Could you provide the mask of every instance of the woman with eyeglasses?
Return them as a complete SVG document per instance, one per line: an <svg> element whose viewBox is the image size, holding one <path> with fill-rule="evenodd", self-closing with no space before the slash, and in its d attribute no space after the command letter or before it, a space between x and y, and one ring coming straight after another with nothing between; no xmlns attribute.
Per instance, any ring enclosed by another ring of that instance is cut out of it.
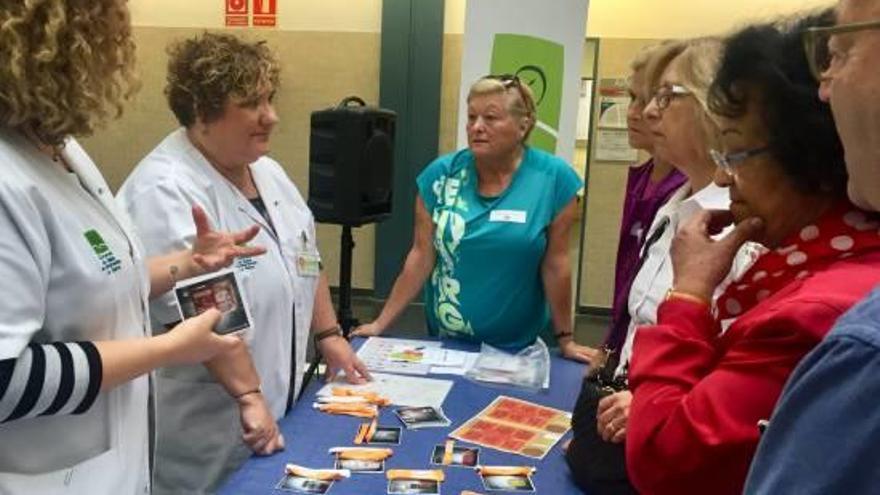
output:
<svg viewBox="0 0 880 495"><path fill-rule="evenodd" d="M378 335L388 328L427 281L424 293L428 329L442 336L477 341L513 351L533 344L541 331L551 325L564 357L588 362L595 352L574 342L572 329L571 270L568 255L568 237L577 212L576 194L583 184L570 165L555 157L525 144L535 124L536 109L530 88L514 76L487 76L472 84L468 95L467 148L434 160L418 177L418 196L415 202L415 238L403 268L378 319L355 330L355 335Z"/></svg>
<svg viewBox="0 0 880 495"><path fill-rule="evenodd" d="M711 182L717 166L708 151L718 145L719 128L707 109L707 93L716 69L722 42L715 38L701 38L671 45L654 60L649 72L654 93L645 110L645 117L654 140L655 154L673 164L688 179L658 211L647 233L640 266L630 290L629 307L631 319L615 375L625 377L631 357L633 340L639 326L656 323L657 309L672 284L672 266L670 258L670 245L677 230L698 211L726 208L730 202L728 191ZM628 401L620 397L610 397L600 405L599 428L603 436L609 441L622 441L625 435ZM746 245L732 263L731 278L745 270L757 255L753 246Z"/></svg>
<svg viewBox="0 0 880 495"><path fill-rule="evenodd" d="M673 287L658 311L658 324L639 329L628 380L634 395L626 442L628 471L635 487L643 493L741 494L746 474L759 440L759 420L769 418L785 381L800 359L823 338L836 319L880 281L880 219L855 207L846 198L846 176L843 153L828 105L820 101L799 37L805 27L830 23L830 13L790 24L762 25L745 29L727 40L719 70L709 94L710 106L719 119L721 134L720 150L713 152L719 166L713 180L730 191L731 202L727 212L701 212L678 232L672 246ZM713 307L711 300L745 239L755 240L767 249L748 271L725 289ZM737 227L722 240L712 240L711 233L731 220ZM725 331L720 322L737 317Z"/></svg>
<svg viewBox="0 0 880 495"><path fill-rule="evenodd" d="M628 139L630 147L647 152L652 156L643 163L629 168L615 267L615 279L612 306L612 318L605 344L606 350L619 352L626 338L630 320L628 309L629 291L639 267L639 260L649 229L658 210L688 179L671 163L654 153L654 138L643 111L654 94L647 78L647 65L666 52L673 41L658 45L652 45L642 50L632 61L628 92L630 99L627 114Z"/></svg>
<svg viewBox="0 0 880 495"><path fill-rule="evenodd" d="M618 354L611 354L584 380L573 418L574 436L567 453L567 459L575 480L584 490L602 493L634 493L626 474L624 443L627 436L632 394L627 387L627 374L631 359L633 339L640 326L657 323L657 309L672 284L671 243L676 231L693 215L702 210L726 208L729 203L728 191L711 183L716 166L707 152L718 141L718 128L706 109L706 95L716 69L721 47L721 41L713 38L671 42L661 46L648 62L645 80L652 95L643 113L653 141L655 157L673 164L687 180L657 212L645 236L637 270L630 289L627 308L630 317L622 349ZM741 273L756 256L754 246L745 246L735 260L731 276ZM603 453L601 459L594 454L600 449Z"/></svg>

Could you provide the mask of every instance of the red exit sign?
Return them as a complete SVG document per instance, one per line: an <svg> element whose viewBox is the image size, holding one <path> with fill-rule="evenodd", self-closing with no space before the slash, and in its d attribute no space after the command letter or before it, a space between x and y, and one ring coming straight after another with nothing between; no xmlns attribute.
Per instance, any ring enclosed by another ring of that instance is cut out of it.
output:
<svg viewBox="0 0 880 495"><path fill-rule="evenodd" d="M252 24L254 27L275 27L277 24L277 0L225 0L225 18L227 27L246 27Z"/></svg>

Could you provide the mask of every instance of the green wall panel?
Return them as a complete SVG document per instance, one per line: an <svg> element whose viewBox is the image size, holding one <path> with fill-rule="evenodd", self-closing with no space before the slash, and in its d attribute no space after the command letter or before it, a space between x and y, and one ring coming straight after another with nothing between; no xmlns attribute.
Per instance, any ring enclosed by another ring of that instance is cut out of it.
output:
<svg viewBox="0 0 880 495"><path fill-rule="evenodd" d="M378 298L387 296L401 268L412 241L416 190L415 179L424 166L437 156L439 134L440 97L443 39L444 0L384 0L382 11L382 33L380 71L380 106L398 112L395 140L393 206L392 217L377 226L375 252L375 293Z"/></svg>

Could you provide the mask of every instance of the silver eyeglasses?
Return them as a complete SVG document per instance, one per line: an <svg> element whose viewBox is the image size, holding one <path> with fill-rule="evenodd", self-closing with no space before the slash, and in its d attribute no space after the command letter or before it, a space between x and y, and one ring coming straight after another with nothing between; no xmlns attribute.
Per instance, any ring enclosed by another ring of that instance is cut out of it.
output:
<svg viewBox="0 0 880 495"><path fill-rule="evenodd" d="M767 145L762 147L742 151L733 153L723 153L714 149L709 150L710 155L716 165L728 174L732 175L734 172L734 167L743 162L753 157L767 152L771 150L771 146Z"/></svg>

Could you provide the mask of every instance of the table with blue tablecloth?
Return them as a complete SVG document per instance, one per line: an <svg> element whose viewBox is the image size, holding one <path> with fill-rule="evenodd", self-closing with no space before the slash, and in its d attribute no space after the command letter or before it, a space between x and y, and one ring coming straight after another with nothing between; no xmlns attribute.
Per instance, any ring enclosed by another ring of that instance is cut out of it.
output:
<svg viewBox="0 0 880 495"><path fill-rule="evenodd" d="M313 379L297 403L279 423L286 442L286 450L268 457L252 457L226 481L219 494L277 494L290 493L275 490L276 483L283 477L285 464L292 463L313 468L333 468L333 457L327 452L330 447L351 446L359 425L365 421L359 418L326 414L313 409L312 404L323 383ZM442 407L452 423L451 427L413 430L403 430L401 444L393 446L394 454L386 463L386 469L440 469L429 461L434 446L443 443L449 433L481 411L501 394L571 412L574 406L585 369L584 365L564 359L551 350L551 376L549 389L538 392L477 383L459 376L433 375L428 377L452 380L454 384ZM573 483L560 446L571 436L570 432L541 460L481 447L480 463L486 465L534 465L537 469L533 479L537 494L560 495L581 493ZM334 484L329 495L374 495L386 493L387 480L384 474L358 474ZM471 468L443 467L447 480L440 486L443 495L457 495L465 489L486 493L478 476ZM382 408L379 419L380 426L402 426L392 407ZM444 347L460 350L478 351L478 346L454 341L444 341Z"/></svg>

